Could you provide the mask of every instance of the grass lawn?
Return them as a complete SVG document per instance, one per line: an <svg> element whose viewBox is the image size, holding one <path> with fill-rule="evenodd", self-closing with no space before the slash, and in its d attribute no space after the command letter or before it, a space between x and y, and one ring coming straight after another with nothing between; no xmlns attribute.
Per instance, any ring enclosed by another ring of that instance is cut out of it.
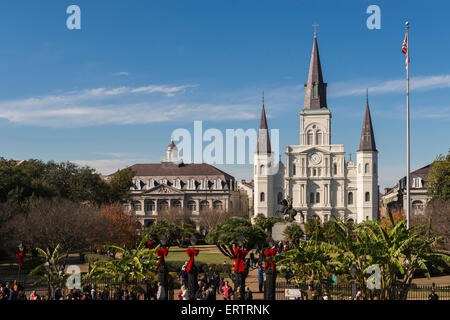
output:
<svg viewBox="0 0 450 320"><path fill-rule="evenodd" d="M224 260L229 264L235 263L234 261L226 257L214 246L199 246L195 248L201 252L195 257L195 261L200 263L211 264L223 264ZM186 253L186 248L172 247L169 249L169 253L165 260L171 262L182 262L190 260Z"/></svg>

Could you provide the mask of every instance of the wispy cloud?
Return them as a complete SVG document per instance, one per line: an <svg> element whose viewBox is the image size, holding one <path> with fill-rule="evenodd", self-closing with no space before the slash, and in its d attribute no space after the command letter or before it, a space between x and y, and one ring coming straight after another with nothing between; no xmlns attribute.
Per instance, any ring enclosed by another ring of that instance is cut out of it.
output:
<svg viewBox="0 0 450 320"><path fill-rule="evenodd" d="M120 72L112 73L111 76L128 76L129 74L129 72L124 71Z"/></svg>
<svg viewBox="0 0 450 320"><path fill-rule="evenodd" d="M406 89L406 79L397 79L395 80L391 80L375 82L369 82L364 85L353 85L349 86L349 82L335 83L330 84L330 88L329 92L331 97L339 97L359 95L365 94L367 87L371 94L392 93L404 92ZM411 90L424 91L435 89L446 88L450 88L450 75L448 75L444 75L411 77L410 82L410 86ZM353 89L346 89L350 87Z"/></svg>

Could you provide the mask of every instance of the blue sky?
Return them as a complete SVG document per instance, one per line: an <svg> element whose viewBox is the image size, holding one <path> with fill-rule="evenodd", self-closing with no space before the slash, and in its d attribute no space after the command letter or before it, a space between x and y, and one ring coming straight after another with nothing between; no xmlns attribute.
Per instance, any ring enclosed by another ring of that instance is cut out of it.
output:
<svg viewBox="0 0 450 320"><path fill-rule="evenodd" d="M412 170L430 163L439 153L446 153L450 145L450 65L448 59L450 32L447 21L450 8L448 1L383 1L267 1L213 1L152 1L54 0L36 1L8 0L0 3L0 156L5 158L68 161L89 165L104 173L136 163L157 162L163 155L173 130L180 128L193 130L193 120L203 120L203 128L234 129L256 128L259 122L261 103L261 91L265 90L265 102L270 128L280 128L280 147L299 143L299 113L303 103L303 85L307 77L313 37L313 22L319 23L318 40L324 77L328 85L328 105L333 114L332 143L345 145L346 152L355 155L359 142L365 104L365 88L368 87L373 122L379 154L381 188L397 181L405 173L405 67L401 46L404 36L406 19L411 23L410 45L411 55L411 112ZM66 8L72 4L81 6L82 30L68 30ZM371 3L381 7L381 30L368 30L366 9ZM222 168L239 178L251 178L252 173L248 166L233 165Z"/></svg>

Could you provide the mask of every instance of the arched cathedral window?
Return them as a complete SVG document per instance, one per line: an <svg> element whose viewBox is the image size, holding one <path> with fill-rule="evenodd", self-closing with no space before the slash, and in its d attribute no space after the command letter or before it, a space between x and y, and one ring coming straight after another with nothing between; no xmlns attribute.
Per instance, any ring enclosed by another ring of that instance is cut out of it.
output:
<svg viewBox="0 0 450 320"><path fill-rule="evenodd" d="M348 203L349 205L353 204L353 192L349 192L348 195Z"/></svg>
<svg viewBox="0 0 450 320"><path fill-rule="evenodd" d="M318 99L318 84L314 82L313 85L313 97L311 98L315 99Z"/></svg>
<svg viewBox="0 0 450 320"><path fill-rule="evenodd" d="M320 203L320 192L317 192L316 195L316 203Z"/></svg>
<svg viewBox="0 0 450 320"><path fill-rule="evenodd" d="M319 129L316 133L316 143L317 145L321 145L323 144L322 137L322 133Z"/></svg>
<svg viewBox="0 0 450 320"><path fill-rule="evenodd" d="M308 131L307 134L307 145L312 145L313 143L313 133L312 131Z"/></svg>
<svg viewBox="0 0 450 320"><path fill-rule="evenodd" d="M370 194L371 193L367 192L365 194L365 201L368 202L370 201Z"/></svg>
<svg viewBox="0 0 450 320"><path fill-rule="evenodd" d="M264 192L261 192L260 195L260 202L264 202L265 200L265 196Z"/></svg>
<svg viewBox="0 0 450 320"><path fill-rule="evenodd" d="M365 165L365 172L366 174L369 173L369 165L367 162Z"/></svg>
<svg viewBox="0 0 450 320"><path fill-rule="evenodd" d="M314 202L314 194L312 191L310 194L310 203L313 204Z"/></svg>

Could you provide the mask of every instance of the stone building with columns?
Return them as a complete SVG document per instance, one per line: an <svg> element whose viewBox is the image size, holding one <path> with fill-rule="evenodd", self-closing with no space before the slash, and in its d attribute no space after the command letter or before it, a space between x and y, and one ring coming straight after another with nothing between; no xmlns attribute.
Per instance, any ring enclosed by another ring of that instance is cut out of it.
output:
<svg viewBox="0 0 450 320"><path fill-rule="evenodd" d="M166 151L166 157L162 159L161 163L137 164L128 167L134 172L133 183L130 200L127 206L128 210L135 215L144 227L150 226L166 211L177 209L185 211L198 230L200 230L199 220L201 211L214 210L241 210L243 197L247 197L246 193L239 191L235 178L213 166L205 163L195 163L185 164L178 156L178 149L172 140Z"/></svg>
<svg viewBox="0 0 450 320"><path fill-rule="evenodd" d="M255 168L254 176L255 178L254 215L262 214L266 216L277 215L279 201L283 198L291 200L294 209L301 211L306 218L316 217L324 222L334 217L348 221L359 222L378 218L378 152L376 146L369 105L367 97L361 135L355 132L355 140L359 136L360 146L356 154L356 162L346 158L343 144L333 144L331 125L332 113L327 104L327 83L324 82L316 34L315 33L307 83L303 86L305 91L303 108L299 114L300 126L299 143L286 146L286 165L279 163L278 170L268 170L274 163L264 105L263 104L258 139L258 143L254 158ZM300 222L300 214L296 218Z"/></svg>

